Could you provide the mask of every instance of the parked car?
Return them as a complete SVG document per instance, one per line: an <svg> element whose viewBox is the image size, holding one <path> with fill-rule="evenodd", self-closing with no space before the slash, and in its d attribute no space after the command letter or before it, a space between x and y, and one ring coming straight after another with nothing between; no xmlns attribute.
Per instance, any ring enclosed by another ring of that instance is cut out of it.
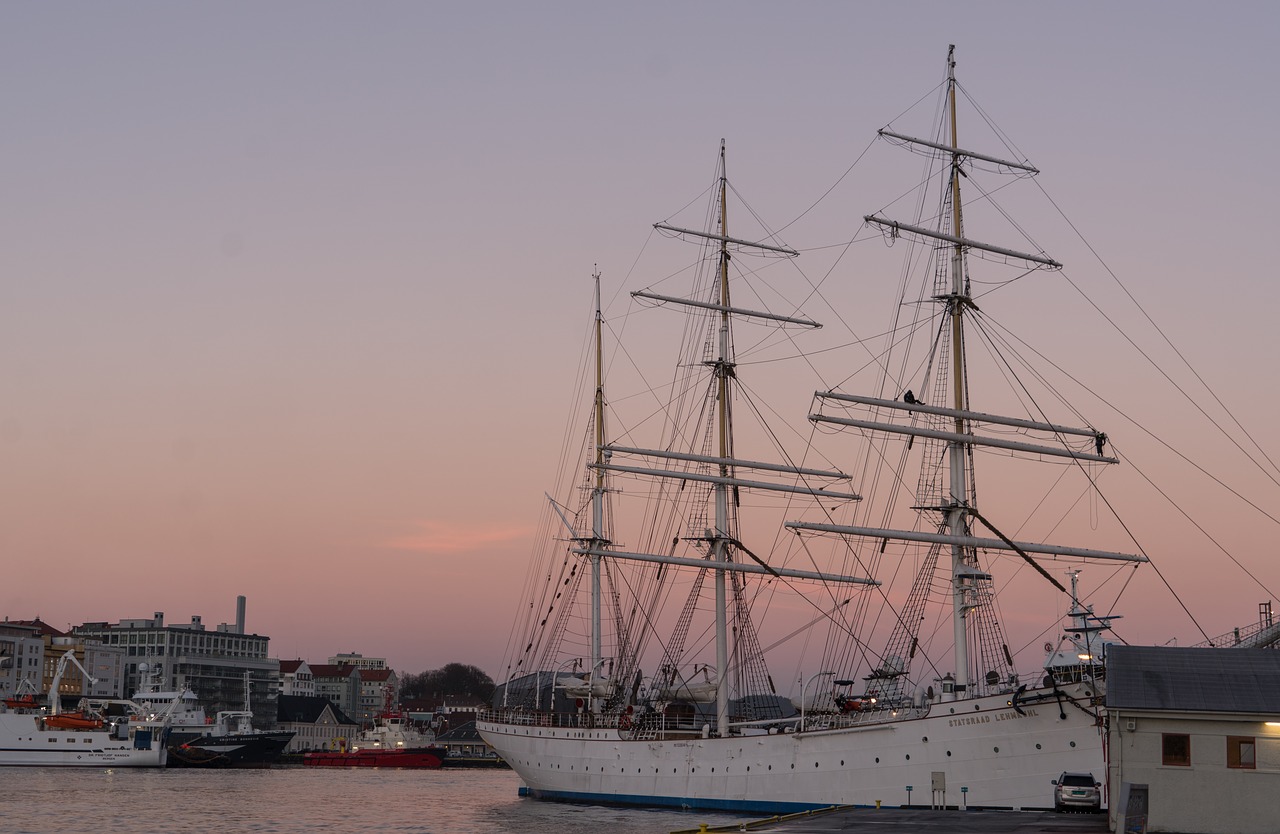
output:
<svg viewBox="0 0 1280 834"><path fill-rule="evenodd" d="M1096 781L1092 773L1064 772L1051 783L1055 786L1054 797L1055 811L1061 812L1071 809L1094 812L1101 811L1101 784Z"/></svg>

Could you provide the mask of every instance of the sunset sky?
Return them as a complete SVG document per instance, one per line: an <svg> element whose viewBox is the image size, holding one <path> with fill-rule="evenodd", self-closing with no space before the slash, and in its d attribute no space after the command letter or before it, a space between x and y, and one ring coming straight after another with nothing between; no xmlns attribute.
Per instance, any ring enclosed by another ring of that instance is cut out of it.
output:
<svg viewBox="0 0 1280 834"><path fill-rule="evenodd" d="M339 651L384 657L410 673L461 661L498 675L538 515L557 462L598 264L608 298L651 281L631 272L655 222L675 215L707 185L721 138L728 140L731 177L775 229L800 217L850 166L881 128L935 90L954 42L962 83L1041 171L1040 184L1231 411L1275 460L1279 294L1275 250L1280 172L1272 153L1280 130L1275 49L1280 7L1270 3L593 2L8 3L0 7L0 183L0 615L66 626L165 613L168 622L234 622L236 595L248 596L248 630L270 636L274 655L320 662ZM1213 635L1250 622L1269 593L1204 547L1162 553L1159 568ZM1280 588L1276 524L1212 489L1199 494L1199 513L1266 588ZM1280 488L1189 418L1164 436L1275 515ZM886 185L861 204L853 194L791 244L810 246L847 240L895 194ZM1152 642L1201 640L1167 595L1139 612L1155 619L1133 635ZM1138 402L1186 405L1125 380L1104 354L1092 370ZM1079 271L1099 266L1067 229ZM879 308L841 313L872 332ZM847 262L848 282L875 280Z"/></svg>

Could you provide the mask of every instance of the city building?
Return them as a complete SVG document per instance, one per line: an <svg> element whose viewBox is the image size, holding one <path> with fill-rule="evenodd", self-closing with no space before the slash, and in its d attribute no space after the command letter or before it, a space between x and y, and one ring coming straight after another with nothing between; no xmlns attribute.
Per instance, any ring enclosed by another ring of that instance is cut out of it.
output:
<svg viewBox="0 0 1280 834"><path fill-rule="evenodd" d="M45 632L46 624L38 622L10 621L6 618L0 625L0 696L7 697L18 692L22 681L29 681L22 691L40 693L45 691L42 675L46 642Z"/></svg>
<svg viewBox="0 0 1280 834"><path fill-rule="evenodd" d="M58 667L65 655L70 651L75 661L65 664L57 689L64 706L72 706L83 697L105 698L110 699L123 697L125 656L120 647L105 645L96 640L70 635L65 637L53 638L45 651L42 673L43 691L52 691ZM91 680L85 680L81 668L90 676Z"/></svg>
<svg viewBox="0 0 1280 834"><path fill-rule="evenodd" d="M192 616L190 623L165 624L163 612L156 612L151 619L126 619L114 624L103 622L86 623L73 629L74 636L122 649L124 657L124 693L127 697L152 682L161 690L177 690L185 687L194 692L207 713L244 709L247 686L255 726L266 728L274 726L279 685L279 661L268 656L269 637L245 632L245 599L242 595L237 601L236 624L221 624L211 631L204 627L201 616Z"/></svg>
<svg viewBox="0 0 1280 834"><path fill-rule="evenodd" d="M66 706L73 706L81 697L120 698L123 681L124 654L121 649L59 630L38 619L30 621L6 620L0 630L0 692L16 692L24 679L28 682L23 691L40 693L46 697L53 687L54 679L58 677L58 693ZM65 663L60 679L56 670L69 651L74 659ZM88 672L91 680L85 680L84 671Z"/></svg>
<svg viewBox="0 0 1280 834"><path fill-rule="evenodd" d="M280 675L280 686L279 693L283 695L312 696L316 694L314 678L311 668L306 662L300 659L279 661Z"/></svg>
<svg viewBox="0 0 1280 834"><path fill-rule="evenodd" d="M352 716L364 725L371 725L375 717L383 713L396 710L398 706L399 681L395 671L384 668L369 668L360 670L360 691L357 709Z"/></svg>
<svg viewBox="0 0 1280 834"><path fill-rule="evenodd" d="M358 653L343 653L328 658L328 664L354 666L363 670L382 670L388 668L386 658L366 657Z"/></svg>
<svg viewBox="0 0 1280 834"><path fill-rule="evenodd" d="M341 712L354 718L358 713L359 701L361 693L361 671L358 667L347 665L317 664L311 666L316 696L325 698L332 702Z"/></svg>

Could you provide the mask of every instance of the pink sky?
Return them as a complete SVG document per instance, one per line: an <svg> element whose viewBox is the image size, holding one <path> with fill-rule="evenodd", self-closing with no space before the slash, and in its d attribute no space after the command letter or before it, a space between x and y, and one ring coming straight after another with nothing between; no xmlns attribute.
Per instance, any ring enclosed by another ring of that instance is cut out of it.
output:
<svg viewBox="0 0 1280 834"><path fill-rule="evenodd" d="M597 263L609 294L619 290L655 222L673 215L708 183L720 138L729 140L731 176L775 229L798 217L844 172L876 132L941 81L947 43L957 43L960 79L1044 174L1039 181L1246 427L1274 457L1276 311L1280 304L1272 242L1280 175L1266 155L1278 132L1272 40L1280 15L1272 5L1147 2L1058 5L909 3L489 4L129 3L12 4L0 12L0 82L6 114L0 209L0 543L5 559L0 615L67 624L165 614L169 622L234 620L236 594L248 596L248 630L271 636L274 655L319 661L339 651L386 657L403 672L471 662L497 677L540 505L554 474ZM1164 573L1213 635L1250 621L1267 593L1183 533L1162 533L1170 511L1152 503L1146 518ZM1109 362L1110 334L1065 330L1092 359L1100 389L1160 406L1162 435L1188 442L1188 453L1274 511L1279 491L1158 388L1138 389ZM1164 472L1258 578L1278 588L1274 523ZM898 193L874 181L793 243L841 242ZM1142 640L1200 640L1166 595L1124 609ZM861 331L876 332L884 305L842 311ZM1086 250L1070 239L1061 261L1097 271ZM850 285L871 277L848 263Z"/></svg>

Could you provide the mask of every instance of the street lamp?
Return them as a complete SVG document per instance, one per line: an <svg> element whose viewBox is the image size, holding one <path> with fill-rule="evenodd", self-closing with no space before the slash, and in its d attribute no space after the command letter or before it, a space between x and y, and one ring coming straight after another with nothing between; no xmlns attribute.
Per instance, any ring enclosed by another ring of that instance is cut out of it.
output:
<svg viewBox="0 0 1280 834"><path fill-rule="evenodd" d="M836 673L833 671L822 671L813 675L802 687L801 711L800 732L803 732L805 727L806 695L808 686L819 677L826 676L832 676Z"/></svg>

